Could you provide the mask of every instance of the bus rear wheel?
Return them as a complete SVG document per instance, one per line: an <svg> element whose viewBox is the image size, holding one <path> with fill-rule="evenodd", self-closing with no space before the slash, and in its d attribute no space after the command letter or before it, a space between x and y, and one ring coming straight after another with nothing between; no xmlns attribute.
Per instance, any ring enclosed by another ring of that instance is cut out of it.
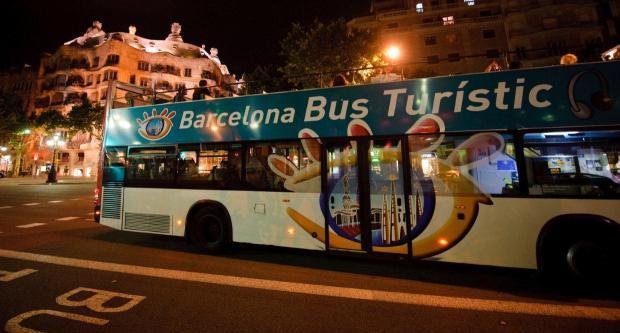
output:
<svg viewBox="0 0 620 333"><path fill-rule="evenodd" d="M230 231L228 219L225 216L220 210L212 207L203 207L191 216L190 237L192 242L200 251L210 253L217 253L226 249L230 244Z"/></svg>
<svg viewBox="0 0 620 333"><path fill-rule="evenodd" d="M546 278L550 278L554 282L562 281L570 283L585 284L596 284L607 281L614 273L616 264L614 262L613 247L604 236L598 235L579 235L575 233L564 236L560 239L556 239L553 245L549 247L544 255L545 259L543 268L543 272Z"/></svg>

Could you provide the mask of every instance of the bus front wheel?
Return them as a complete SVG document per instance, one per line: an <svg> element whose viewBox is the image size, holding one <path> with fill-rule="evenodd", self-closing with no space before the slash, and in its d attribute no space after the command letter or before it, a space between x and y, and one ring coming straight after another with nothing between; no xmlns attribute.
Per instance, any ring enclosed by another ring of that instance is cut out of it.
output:
<svg viewBox="0 0 620 333"><path fill-rule="evenodd" d="M212 207L203 207L191 216L190 238L193 244L201 251L209 253L216 253L225 250L230 244L230 234L229 222L223 213L216 208Z"/></svg>

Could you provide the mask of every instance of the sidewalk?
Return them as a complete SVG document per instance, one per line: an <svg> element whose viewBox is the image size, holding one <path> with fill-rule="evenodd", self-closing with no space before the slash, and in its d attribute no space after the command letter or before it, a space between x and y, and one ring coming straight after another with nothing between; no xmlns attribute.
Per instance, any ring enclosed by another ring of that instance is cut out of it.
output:
<svg viewBox="0 0 620 333"><path fill-rule="evenodd" d="M0 178L0 186L7 185L46 185L47 176L43 175L38 177L29 176L19 177L8 177ZM58 182L50 185L75 184L85 184L90 183L94 184L97 180L93 177L78 177L64 176L62 177L58 177Z"/></svg>

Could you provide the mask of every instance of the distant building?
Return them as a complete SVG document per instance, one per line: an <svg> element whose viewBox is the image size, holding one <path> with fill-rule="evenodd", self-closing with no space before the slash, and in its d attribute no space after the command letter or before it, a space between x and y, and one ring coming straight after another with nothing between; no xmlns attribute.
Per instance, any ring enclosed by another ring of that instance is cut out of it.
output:
<svg viewBox="0 0 620 333"><path fill-rule="evenodd" d="M33 107L32 103L35 89L36 78L37 72L30 65L26 64L24 66L18 69L14 68L8 70L0 73L0 92L4 94L13 94L19 96L22 101L22 106L25 112L32 111Z"/></svg>
<svg viewBox="0 0 620 333"><path fill-rule="evenodd" d="M457 0L429 1L376 0L372 2L371 15L354 19L349 22L350 27L360 29L370 29L379 33L381 41L385 46L398 46L401 50L401 58L396 63L413 63L405 69L405 77L411 77L480 72L493 60L499 60L506 48L506 35L502 18L500 1L469 1Z"/></svg>
<svg viewBox="0 0 620 333"><path fill-rule="evenodd" d="M524 67L543 66L557 64L562 54L569 52L577 54L580 59L596 59L601 51L618 43L610 41L617 37L615 27L620 11L618 0L450 0L373 0L370 15L353 19L348 23L351 28L375 30L386 48L393 45L401 48L401 58L395 63L411 64L405 67L405 77L412 77L482 72L494 60L504 69L517 63ZM609 16L616 15L614 20Z"/></svg>
<svg viewBox="0 0 620 333"><path fill-rule="evenodd" d="M217 49L208 54L204 48L184 42L181 36L181 26L177 23L172 24L170 34L163 40L147 39L136 34L136 27L130 25L129 32L104 33L101 22L96 21L83 35L64 43L54 54L47 54L42 57L36 80L36 88L32 96L33 112L40 113L51 108L65 112L69 112L73 104L84 94L93 102L105 103L108 82L112 80L143 87L145 91L170 91L156 94L158 99L171 101L180 87L190 89L198 86L200 79L206 79L214 97L231 96L236 87L234 78L217 57ZM60 150L57 159L58 175L95 176L99 158L99 141L90 133L80 133L68 139L67 134L59 129L60 134L68 143ZM43 145L47 138L42 137L39 147L26 156L25 163L32 167L33 173L44 171L51 162L51 155L48 148ZM150 97L140 98L141 105L153 102ZM191 98L192 91L188 90L184 98ZM130 102L139 102L134 98Z"/></svg>

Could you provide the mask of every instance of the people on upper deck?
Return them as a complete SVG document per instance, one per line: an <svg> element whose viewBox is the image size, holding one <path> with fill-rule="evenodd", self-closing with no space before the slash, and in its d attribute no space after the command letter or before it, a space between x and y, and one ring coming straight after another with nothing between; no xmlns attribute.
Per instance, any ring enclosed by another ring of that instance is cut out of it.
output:
<svg viewBox="0 0 620 333"><path fill-rule="evenodd" d="M210 96L212 94L207 86L207 80L203 79L202 78L199 82L199 87L194 89L193 95L192 96L192 100L200 100L205 99L206 96Z"/></svg>

